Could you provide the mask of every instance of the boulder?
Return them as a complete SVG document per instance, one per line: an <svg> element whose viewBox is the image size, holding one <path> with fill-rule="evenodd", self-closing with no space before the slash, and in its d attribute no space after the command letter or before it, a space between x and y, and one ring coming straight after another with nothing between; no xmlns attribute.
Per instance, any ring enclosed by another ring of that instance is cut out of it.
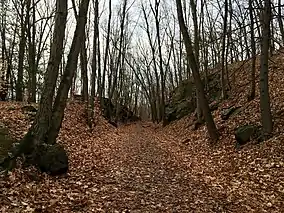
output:
<svg viewBox="0 0 284 213"><path fill-rule="evenodd" d="M221 119L224 120L228 120L232 115L236 114L240 111L241 107L236 107L232 106L234 107L225 108L221 110Z"/></svg>
<svg viewBox="0 0 284 213"><path fill-rule="evenodd" d="M212 112L218 109L219 105L220 104L216 101L213 101L209 106L211 112Z"/></svg>
<svg viewBox="0 0 284 213"><path fill-rule="evenodd" d="M67 154L65 150L61 145L57 144L51 145L47 144L43 144L38 147L37 152L37 165L41 171L46 173L50 175L59 175L67 173L68 169L68 158Z"/></svg>
<svg viewBox="0 0 284 213"><path fill-rule="evenodd" d="M168 104L165 105L165 117L168 122L169 122L173 121L177 119L176 116L176 107L175 109L174 105L168 103Z"/></svg>
<svg viewBox="0 0 284 213"><path fill-rule="evenodd" d="M101 104L103 117L107 120L113 125L113 123L117 123L121 122L122 123L133 122L141 120L141 118L140 118L133 113L128 107L122 104L118 103L118 106L116 107L109 98L102 98L101 100ZM118 116L118 121L117 119Z"/></svg>
<svg viewBox="0 0 284 213"><path fill-rule="evenodd" d="M195 104L192 100L188 100L184 99L178 102L174 103L170 103L165 106L165 114L166 124L168 124L173 121L181 118L195 111Z"/></svg>
<svg viewBox="0 0 284 213"><path fill-rule="evenodd" d="M22 110L25 112L31 112L36 113L37 112L37 108L35 106L31 105L26 105L22 107Z"/></svg>
<svg viewBox="0 0 284 213"><path fill-rule="evenodd" d="M252 139L257 139L261 134L261 130L259 126L251 125L245 125L237 128L235 132L235 138L237 142L237 145L243 145L250 141Z"/></svg>
<svg viewBox="0 0 284 213"><path fill-rule="evenodd" d="M12 140L8 133L8 129L1 121L0 124L0 165L6 157L7 157L9 152L13 146L14 140Z"/></svg>
<svg viewBox="0 0 284 213"><path fill-rule="evenodd" d="M183 81L170 93L170 97L165 107L165 117L166 119L165 124L168 124L173 121L181 118L194 112L196 108L196 90L193 78ZM211 103L210 108L211 111L218 109L218 101L221 95L220 78L219 72L216 72L209 75L207 81L208 79L208 84L205 91L208 102ZM205 82L204 77L202 80L204 84Z"/></svg>

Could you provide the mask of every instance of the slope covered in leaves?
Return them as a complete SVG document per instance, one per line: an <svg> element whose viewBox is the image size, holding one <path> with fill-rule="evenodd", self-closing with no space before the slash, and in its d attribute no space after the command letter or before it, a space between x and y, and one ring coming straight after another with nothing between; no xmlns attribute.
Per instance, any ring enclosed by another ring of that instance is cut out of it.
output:
<svg viewBox="0 0 284 213"><path fill-rule="evenodd" d="M204 125L198 130L192 131L190 127L193 123L193 116L188 116L175 122L163 130L163 134L167 134L172 135L173 140L165 144L187 167L197 178L202 180L211 186L217 188L225 194L224 204L224 208L233 212L283 212L284 208L284 112L284 53L279 52L270 59L269 74L269 81L271 104L274 126L273 137L267 141L259 144L254 140L239 150L235 146L234 129L245 124L260 124L259 83L257 81L257 97L252 101L247 103L247 95L249 91L249 77L251 65L251 61L247 61L235 63L229 66L231 76L230 81L232 85L232 89L229 100L223 101L217 110L213 112L214 119L221 136L217 144L213 145L209 145L207 132ZM231 106L241 106L241 112L233 116L228 120L224 122L221 118L221 109ZM258 59L257 64L257 74L259 74L260 65Z"/></svg>
<svg viewBox="0 0 284 213"><path fill-rule="evenodd" d="M5 177L0 178L0 211L5 212L215 212L222 208L222 199L223 195L202 181L197 180L188 170L186 166L173 155L171 150L164 146L164 141L168 139L166 135L157 133L158 127L148 123L126 125L116 129L109 125L101 116L97 115L95 128L91 132L87 127L85 120L84 107L77 103L70 103L66 110L65 119L60 134L59 141L68 151L70 162L70 170L65 177L52 177L40 173L34 168L18 168ZM19 120L27 125L18 126L13 135L25 133L29 124L20 110L21 106L13 102L13 114L11 114L9 123L2 115L1 120L5 121L6 125L12 127ZM11 103L1 103L1 111L9 113Z"/></svg>
<svg viewBox="0 0 284 213"><path fill-rule="evenodd" d="M270 89L272 112L274 119L274 128L273 137L265 142L258 144L254 141L238 150L235 147L234 128L247 123L259 123L260 116L259 103L259 93L254 101L246 102L246 95L249 87L248 78L250 62L239 62L229 66L236 74L231 76L233 88L231 98L221 104L218 110L214 111L214 118L221 135L219 142L212 146L208 141L206 130L204 126L193 132L190 127L193 121L191 116L186 117L164 128L148 123L139 123L122 126L117 129L110 125L97 112L95 121L96 125L92 131L86 126L86 118L83 105L75 102L69 103L65 112L65 117L58 141L67 149L70 162L70 170L65 177L51 177L45 174L41 174L34 168L24 168L20 166L6 177L0 176L0 211L5 212L207 212L283 212L284 206L284 151L283 118L284 76L283 55L279 54L271 58L270 75ZM22 104L17 103L0 102L0 121L8 125L11 135L18 140L24 135L30 124L29 117L21 111ZM221 108L233 105L242 107L241 112L226 121L222 121L220 114Z"/></svg>

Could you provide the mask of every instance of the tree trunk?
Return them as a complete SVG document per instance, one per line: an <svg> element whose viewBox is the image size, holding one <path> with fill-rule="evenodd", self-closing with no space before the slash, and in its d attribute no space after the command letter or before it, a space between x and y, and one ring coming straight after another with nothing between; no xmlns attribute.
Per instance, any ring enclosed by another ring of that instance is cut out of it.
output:
<svg viewBox="0 0 284 213"><path fill-rule="evenodd" d="M271 111L270 106L269 87L268 84L268 67L269 51L270 37L269 39L270 32L271 8L271 4L270 0L265 0L264 5L262 17L262 33L261 50L261 54L260 81L260 99L261 117L261 121L263 129L264 134L270 134L272 131L273 127Z"/></svg>
<svg viewBox="0 0 284 213"><path fill-rule="evenodd" d="M94 113L94 106L95 88L95 76L97 69L97 67L101 66L96 62L98 61L97 59L99 46L98 43L99 31L98 24L99 26L98 13L98 7L99 5L98 0L95 0L95 4L94 11L95 12L94 19L94 29L93 48L92 69L91 82L91 87L90 106L89 112L90 114L88 120L88 124L90 128L92 128ZM99 72L98 78L102 78L101 77ZM100 82L100 80L97 81Z"/></svg>
<svg viewBox="0 0 284 213"><path fill-rule="evenodd" d="M225 3L224 20L223 32L222 43L222 59L221 66L222 64L221 73L221 79L222 95L222 99L226 99L227 98L226 89L225 72L225 68L226 68L225 64L227 60L226 56L225 58L226 52L226 46L227 30L227 26L228 8L228 0L225 0L224 5Z"/></svg>
<svg viewBox="0 0 284 213"><path fill-rule="evenodd" d="M101 109L103 109L104 108L103 103L104 103L103 99L105 90L105 83L106 73L107 65L109 50L110 37L111 23L112 9L111 11L112 2L113 1L109 0L109 12L108 21L107 34L106 41L105 54L103 63L103 67L102 80L101 87L99 89L99 94Z"/></svg>
<svg viewBox="0 0 284 213"><path fill-rule="evenodd" d="M159 7L160 1L155 0L155 8L154 8L151 6L152 11L154 15L155 20L155 24L157 39L158 45L159 63L159 68L160 72L161 82L158 82L156 83L159 84L161 83L161 89L160 93L162 93L157 95L161 95L161 97L160 102L158 106L160 110L160 119L164 124L165 122L165 77L163 65L162 48L160 32L160 23L159 18L160 20L159 13Z"/></svg>
<svg viewBox="0 0 284 213"><path fill-rule="evenodd" d="M20 146L15 155L11 157L12 160L15 159L22 154L30 154L39 145L43 143L47 142L47 134L49 127L51 124L52 109L52 105L59 68L59 66L63 52L63 43L65 35L65 31L67 14L67 0L57 0L56 5L56 11L54 31L53 40L51 46L51 51L47 69L45 74L45 78L43 90L40 101L39 108L34 121L31 127L28 132L21 141Z"/></svg>
<svg viewBox="0 0 284 213"><path fill-rule="evenodd" d="M281 0L278 0L278 17L277 15L280 30L282 41L282 46L284 46L284 31L283 23L282 10L283 5L282 7L281 5Z"/></svg>
<svg viewBox="0 0 284 213"><path fill-rule="evenodd" d="M254 25L253 8L253 0L249 0L249 4L250 20L250 33L251 41L252 59L252 65L251 70L250 85L251 83L248 99L249 101L253 100L255 97L255 78L256 60L256 48L254 32Z"/></svg>
<svg viewBox="0 0 284 213"><path fill-rule="evenodd" d="M80 51L80 61L81 73L82 89L82 93L83 101L86 101L87 103L87 108L88 106L88 80L87 63L87 57L86 40L86 33L84 29L84 34L83 36L82 43ZM78 16L76 8L76 5L74 0L72 0L72 4L76 20L78 21ZM75 84L75 79L73 80L74 84Z"/></svg>
<svg viewBox="0 0 284 213"><path fill-rule="evenodd" d="M88 64L87 57L86 40L86 36L84 31L83 41L82 39L82 45L80 53L80 59L81 71L82 85L83 83L82 90L83 100L87 102L88 102L89 95L88 94L88 79L87 62Z"/></svg>
<svg viewBox="0 0 284 213"><path fill-rule="evenodd" d="M29 75L28 92L28 102L36 102L36 68L37 70L36 63L36 37L35 14L35 5L34 0L33 0L32 15L32 22L29 21L28 24L27 36L28 38L28 55L29 67L28 71Z"/></svg>
<svg viewBox="0 0 284 213"><path fill-rule="evenodd" d="M54 102L52 118L52 124L50 127L48 135L48 144L54 144L59 133L63 119L64 115L64 110L66 106L66 102L68 97L68 93L70 89L74 75L76 71L76 66L78 62L78 57L84 36L85 27L87 20L87 15L89 3L90 0L82 0L80 6L78 19L73 39L68 57L67 64L60 83L57 95Z"/></svg>
<svg viewBox="0 0 284 213"><path fill-rule="evenodd" d="M191 39L190 38L186 27L184 21L182 10L181 0L176 0L177 10L178 19L179 21L180 29L183 35L184 41L186 47L187 55L188 60L189 60L193 75L197 91L197 93L200 97L199 98L203 113L206 123L208 132L210 137L213 142L216 142L218 139L218 132L209 108L209 105L205 96L203 85L200 76L198 68L193 51Z"/></svg>
<svg viewBox="0 0 284 213"><path fill-rule="evenodd" d="M19 47L19 52L18 71L18 76L16 87L16 100L19 101L23 101L23 83L24 63L25 50L26 40L26 32L27 26L29 19L29 15L31 0L27 0L26 5L26 14L24 18L25 5L24 4L20 5L22 6L21 15L22 15L21 20L21 31Z"/></svg>

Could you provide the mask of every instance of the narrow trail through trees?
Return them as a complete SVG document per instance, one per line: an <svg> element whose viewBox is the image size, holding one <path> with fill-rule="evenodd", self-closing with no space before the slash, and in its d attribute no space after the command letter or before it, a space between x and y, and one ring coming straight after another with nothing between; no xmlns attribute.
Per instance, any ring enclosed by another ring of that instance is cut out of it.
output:
<svg viewBox="0 0 284 213"><path fill-rule="evenodd" d="M100 197L105 205L101 207L103 211L111 212L114 210L123 210L133 212L205 212L215 212L222 209L221 203L222 199L217 197L216 191L211 197L212 190L202 183L192 179L185 167L173 156L170 150L166 150L161 146L165 138L158 133L155 133L155 129L150 126L139 124L133 124L119 128L120 138L117 140L116 149L109 152L113 152L110 162L108 170L109 177L106 183L101 182L101 187L105 188Z"/></svg>

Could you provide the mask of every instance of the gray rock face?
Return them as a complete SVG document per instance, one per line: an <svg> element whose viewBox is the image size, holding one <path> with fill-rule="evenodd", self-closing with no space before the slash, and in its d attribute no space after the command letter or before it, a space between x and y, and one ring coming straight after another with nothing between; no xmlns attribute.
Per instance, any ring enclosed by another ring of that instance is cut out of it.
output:
<svg viewBox="0 0 284 213"><path fill-rule="evenodd" d="M184 81L172 92L170 101L166 104L165 109L166 124L167 124L177 119L179 119L195 111L196 103L194 94L193 85L191 81Z"/></svg>
<svg viewBox="0 0 284 213"><path fill-rule="evenodd" d="M196 108L196 89L192 79L186 80L182 82L171 92L171 96L168 102L165 107L165 119L166 117L165 125L166 125L173 121L181 118L194 112ZM220 77L218 73L214 73L208 76L208 80L207 91L205 91L207 98L209 103L215 103L210 106L210 110L215 111L218 107L218 100L221 94L221 90L219 81ZM203 83L205 83L204 80L203 78Z"/></svg>

